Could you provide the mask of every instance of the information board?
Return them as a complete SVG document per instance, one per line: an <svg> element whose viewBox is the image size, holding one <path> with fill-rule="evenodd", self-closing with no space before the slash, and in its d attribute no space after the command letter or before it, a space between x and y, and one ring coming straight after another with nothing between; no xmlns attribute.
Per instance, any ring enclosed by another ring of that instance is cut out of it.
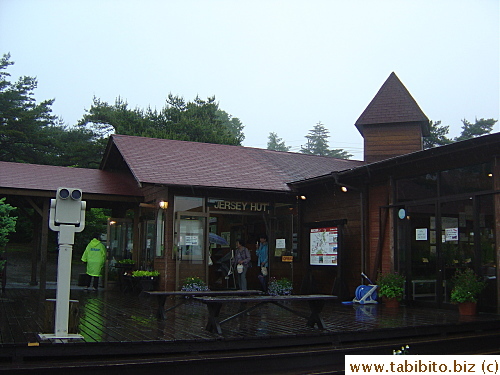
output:
<svg viewBox="0 0 500 375"><path fill-rule="evenodd" d="M310 231L310 265L319 265L334 266L338 265L338 227L327 227L325 228L312 228Z"/></svg>

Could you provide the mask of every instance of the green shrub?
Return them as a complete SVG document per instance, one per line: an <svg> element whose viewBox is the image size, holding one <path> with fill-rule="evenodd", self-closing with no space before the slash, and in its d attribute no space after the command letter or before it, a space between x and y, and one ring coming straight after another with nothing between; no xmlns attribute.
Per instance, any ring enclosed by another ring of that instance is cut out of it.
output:
<svg viewBox="0 0 500 375"><path fill-rule="evenodd" d="M377 278L378 290L379 295L385 297L389 299L396 299L399 301L401 300L404 294L405 277L397 273L388 272L386 273L380 273Z"/></svg>
<svg viewBox="0 0 500 375"><path fill-rule="evenodd" d="M136 270L132 272L132 277L156 277L160 275L159 271L150 271Z"/></svg>
<svg viewBox="0 0 500 375"><path fill-rule="evenodd" d="M477 298L486 286L486 283L477 276L471 268L467 268L464 270L456 270L455 274L452 279L454 286L451 292L451 301L456 303L469 302L477 302Z"/></svg>

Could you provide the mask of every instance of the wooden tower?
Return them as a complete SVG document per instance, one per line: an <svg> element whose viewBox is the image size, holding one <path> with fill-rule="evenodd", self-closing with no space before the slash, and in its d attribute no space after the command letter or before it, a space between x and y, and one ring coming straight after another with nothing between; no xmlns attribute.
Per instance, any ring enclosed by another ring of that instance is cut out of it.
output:
<svg viewBox="0 0 500 375"><path fill-rule="evenodd" d="M355 124L364 139L364 161L370 163L413 152L423 150L423 136L429 136L429 121L409 92L393 71L358 119Z"/></svg>

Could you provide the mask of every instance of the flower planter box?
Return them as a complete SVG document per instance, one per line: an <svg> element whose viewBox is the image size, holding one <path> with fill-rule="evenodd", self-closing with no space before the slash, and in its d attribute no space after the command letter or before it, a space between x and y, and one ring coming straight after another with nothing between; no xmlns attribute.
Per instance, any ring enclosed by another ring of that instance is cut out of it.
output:
<svg viewBox="0 0 500 375"><path fill-rule="evenodd" d="M157 276L152 276L148 277L140 277L135 279L138 279L139 287L140 291L152 291L157 290L159 277Z"/></svg>
<svg viewBox="0 0 500 375"><path fill-rule="evenodd" d="M384 303L387 308L396 309L400 307L400 302L395 298L385 298L384 296Z"/></svg>
<svg viewBox="0 0 500 375"><path fill-rule="evenodd" d="M465 316L472 316L476 315L477 311L477 303L475 302L463 302L458 304L458 306L459 314Z"/></svg>

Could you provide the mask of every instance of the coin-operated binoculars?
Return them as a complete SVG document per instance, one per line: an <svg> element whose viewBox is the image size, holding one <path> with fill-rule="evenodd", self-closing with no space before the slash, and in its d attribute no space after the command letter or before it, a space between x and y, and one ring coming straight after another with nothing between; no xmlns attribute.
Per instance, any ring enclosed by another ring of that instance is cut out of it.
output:
<svg viewBox="0 0 500 375"><path fill-rule="evenodd" d="M51 199L49 215L49 226L51 230L59 232L58 240L59 248L57 278L56 309L55 316L55 329L54 334L40 334L41 339L83 338L77 334L68 334L69 305L71 274L71 267L72 253L74 241L74 234L83 231L85 224L85 216L86 202L82 200L82 189L61 187L57 189L56 199Z"/></svg>
<svg viewBox="0 0 500 375"><path fill-rule="evenodd" d="M49 218L49 226L51 230L59 232L59 244L74 244L74 233L83 231L85 224L85 216L86 202L81 200L82 196L82 192L80 189L68 188L63 188L57 189L56 199L51 199Z"/></svg>

